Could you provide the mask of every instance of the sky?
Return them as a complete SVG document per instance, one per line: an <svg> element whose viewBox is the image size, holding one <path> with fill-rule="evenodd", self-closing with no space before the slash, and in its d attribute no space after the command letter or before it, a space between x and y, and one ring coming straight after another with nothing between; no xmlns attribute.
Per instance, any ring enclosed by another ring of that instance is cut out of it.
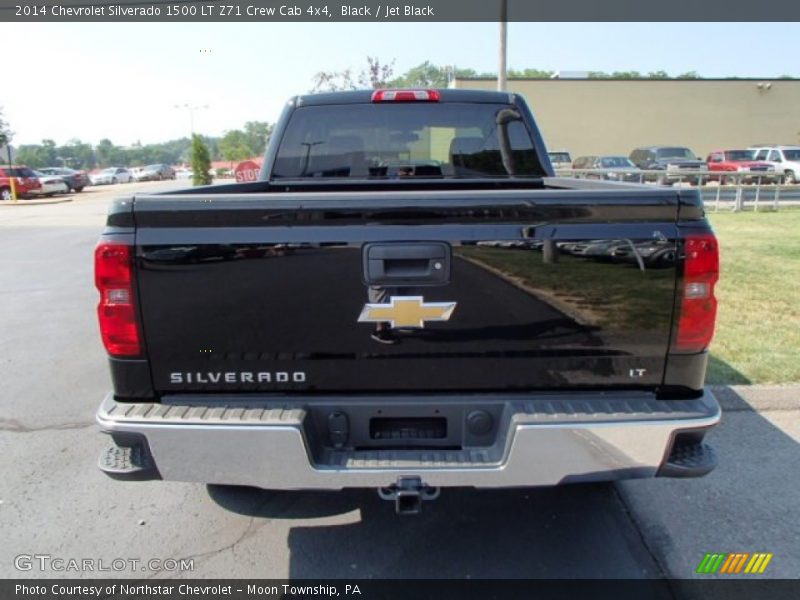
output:
<svg viewBox="0 0 800 600"><path fill-rule="evenodd" d="M104 137L119 145L160 142L189 135L192 119L196 133L218 136L251 120L275 122L286 99L310 91L315 72L363 68L367 55L394 62L396 76L425 61L484 71L497 71L498 23L0 23L0 34L7 58L10 47L16 65L12 84L0 86L0 109L15 134L12 145L37 143L46 138L62 144L73 138L94 144ZM508 67L518 69L666 72L674 75L693 70L705 77L800 77L800 62L789 57L800 57L800 37L795 23L509 23L508 28ZM761 40L785 59L764 61L764 54L753 50ZM201 107L191 111L175 106Z"/></svg>

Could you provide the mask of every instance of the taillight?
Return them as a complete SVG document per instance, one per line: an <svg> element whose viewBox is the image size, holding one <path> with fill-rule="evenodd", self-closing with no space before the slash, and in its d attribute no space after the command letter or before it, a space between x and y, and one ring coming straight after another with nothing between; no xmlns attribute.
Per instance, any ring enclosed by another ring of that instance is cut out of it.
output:
<svg viewBox="0 0 800 600"><path fill-rule="evenodd" d="M714 333L717 305L713 289L719 275L719 257L718 242L712 233L688 234L684 241L684 272L679 321L675 350L684 353L697 353L707 348L711 341Z"/></svg>
<svg viewBox="0 0 800 600"><path fill-rule="evenodd" d="M109 354L117 356L138 356L141 352L140 336L136 316L133 288L132 247L125 244L102 242L95 249L95 282L101 296L98 306L98 315L101 334L104 345Z"/></svg>
<svg viewBox="0 0 800 600"><path fill-rule="evenodd" d="M372 102L438 102L440 99L440 92L436 90L376 90L372 95Z"/></svg>

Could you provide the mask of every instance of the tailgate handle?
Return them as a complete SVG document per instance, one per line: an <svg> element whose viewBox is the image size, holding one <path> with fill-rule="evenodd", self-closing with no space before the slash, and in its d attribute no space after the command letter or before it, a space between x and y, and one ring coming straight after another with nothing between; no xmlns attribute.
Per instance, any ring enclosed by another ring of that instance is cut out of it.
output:
<svg viewBox="0 0 800 600"><path fill-rule="evenodd" d="M363 278L365 285L403 287L444 285L449 282L450 275L451 253L449 244L436 242L412 243L374 243L366 244L363 249Z"/></svg>

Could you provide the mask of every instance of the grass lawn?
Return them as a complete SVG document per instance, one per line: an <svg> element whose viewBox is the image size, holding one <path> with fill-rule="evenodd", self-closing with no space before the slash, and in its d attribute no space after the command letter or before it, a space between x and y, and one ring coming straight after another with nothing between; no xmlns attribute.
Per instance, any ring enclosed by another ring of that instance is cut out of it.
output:
<svg viewBox="0 0 800 600"><path fill-rule="evenodd" d="M716 293L719 303L716 335L711 347L712 359L708 376L708 383L781 383L800 382L800 210L783 209L779 212L708 213L719 240L721 251L721 276Z"/></svg>

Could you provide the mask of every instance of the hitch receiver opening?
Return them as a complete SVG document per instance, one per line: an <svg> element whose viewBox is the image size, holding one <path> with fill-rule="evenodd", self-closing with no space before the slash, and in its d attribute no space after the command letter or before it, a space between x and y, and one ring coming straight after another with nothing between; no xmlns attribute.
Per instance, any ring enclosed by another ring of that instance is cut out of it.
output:
<svg viewBox="0 0 800 600"><path fill-rule="evenodd" d="M421 512L423 500L435 500L440 494L440 489L437 487L432 487L423 483L419 477L399 477L397 483L390 486L378 489L378 493L381 498L388 501L394 501L396 514L403 515L415 515Z"/></svg>

